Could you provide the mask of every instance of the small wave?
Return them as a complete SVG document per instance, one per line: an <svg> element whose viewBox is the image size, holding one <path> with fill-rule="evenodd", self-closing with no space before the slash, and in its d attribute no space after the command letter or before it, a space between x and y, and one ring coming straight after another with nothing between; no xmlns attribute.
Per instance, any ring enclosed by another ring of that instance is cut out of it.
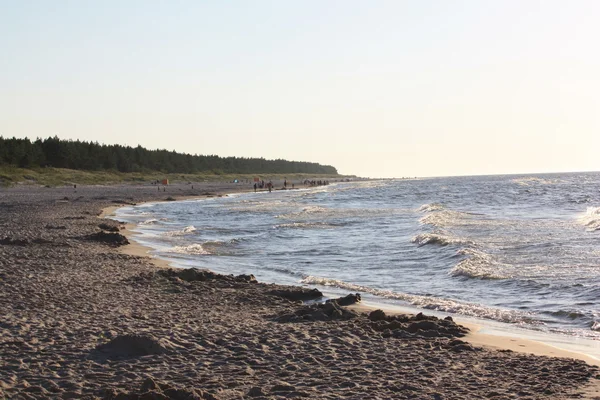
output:
<svg viewBox="0 0 600 400"><path fill-rule="evenodd" d="M442 204L438 203L433 203L429 204L425 204L419 207L418 210L418 211L423 212L429 212L440 211L444 209L444 207Z"/></svg>
<svg viewBox="0 0 600 400"><path fill-rule="evenodd" d="M221 247L231 243L231 244L236 243L236 239L234 239L227 241L223 241L217 240L204 242L203 245L205 247Z"/></svg>
<svg viewBox="0 0 600 400"><path fill-rule="evenodd" d="M443 227L456 225L460 222L471 218L472 214L467 213L463 212L444 209L438 211L434 211L420 219L420 223L426 225L430 225L438 227Z"/></svg>
<svg viewBox="0 0 600 400"><path fill-rule="evenodd" d="M158 223L159 221L160 220L156 219L152 218L154 219L149 219L139 223L141 224L139 225L150 225Z"/></svg>
<svg viewBox="0 0 600 400"><path fill-rule="evenodd" d="M594 321L592 326L591 329L595 331L600 331L600 321Z"/></svg>
<svg viewBox="0 0 600 400"><path fill-rule="evenodd" d="M282 219L303 220L312 220L317 219L321 221L326 219L341 218L363 218L385 216L390 216L405 213L408 211L404 209L384 209L350 208L329 208L317 206L311 206L305 208L301 211L277 215L276 218Z"/></svg>
<svg viewBox="0 0 600 400"><path fill-rule="evenodd" d="M569 319L572 320L580 319L588 317L583 313L579 311L567 310L557 310L559 311L546 312L546 314L556 317Z"/></svg>
<svg viewBox="0 0 600 400"><path fill-rule="evenodd" d="M442 312L454 313L463 315L494 320L509 323L516 323L541 324L541 322L534 319L530 313L521 311L495 308L473 303L465 303L452 300L427 296L413 295L372 288L332 279L312 276L308 276L300 281L304 284L313 284L340 288L356 292L368 293L378 297L404 301L417 307Z"/></svg>
<svg viewBox="0 0 600 400"><path fill-rule="evenodd" d="M161 218L155 219L157 218L150 218L152 219L148 219L139 223L141 225L151 225L160 223L168 220L167 218Z"/></svg>
<svg viewBox="0 0 600 400"><path fill-rule="evenodd" d="M585 226L586 226L588 231L596 231L600 230L600 207L587 207L586 211L583 215L579 217L579 222Z"/></svg>
<svg viewBox="0 0 600 400"><path fill-rule="evenodd" d="M174 253L184 254L197 255L208 255L212 253L206 249L203 244L193 244L186 246L176 246L170 249L169 252Z"/></svg>
<svg viewBox="0 0 600 400"><path fill-rule="evenodd" d="M175 231L167 232L163 235L168 236L181 236L192 233L193 232L197 230L194 226L188 226L179 231Z"/></svg>
<svg viewBox="0 0 600 400"><path fill-rule="evenodd" d="M305 229L315 228L320 229L333 228L339 225L333 224L322 222L296 222L292 223L288 223L276 225L273 227L276 229L294 228Z"/></svg>
<svg viewBox="0 0 600 400"><path fill-rule="evenodd" d="M301 272L292 270L292 269L280 267L269 267L265 266L260 269L265 270L282 274L294 276L305 277L306 275Z"/></svg>
<svg viewBox="0 0 600 400"><path fill-rule="evenodd" d="M525 177L521 178L517 178L510 180L514 183L518 184L522 186L528 186L531 184L537 184L550 185L555 184L563 182L562 181L558 179L550 179L535 177Z"/></svg>
<svg viewBox="0 0 600 400"><path fill-rule="evenodd" d="M226 247L230 248L242 242L247 239L241 238L234 238L227 240L219 240L207 241L201 244L203 247L212 254L217 254L218 251L220 255L223 254L221 249Z"/></svg>
<svg viewBox="0 0 600 400"><path fill-rule="evenodd" d="M464 244L472 244L472 242L459 238L452 237L436 233L422 233L412 238L412 242L418 245L419 247L430 244L434 244L442 246Z"/></svg>
<svg viewBox="0 0 600 400"><path fill-rule="evenodd" d="M459 255L467 255L468 257L457 264L450 272L451 276L463 277L481 279L507 279L511 277L501 272L502 264L495 261L491 255L474 249L463 249L458 252Z"/></svg>

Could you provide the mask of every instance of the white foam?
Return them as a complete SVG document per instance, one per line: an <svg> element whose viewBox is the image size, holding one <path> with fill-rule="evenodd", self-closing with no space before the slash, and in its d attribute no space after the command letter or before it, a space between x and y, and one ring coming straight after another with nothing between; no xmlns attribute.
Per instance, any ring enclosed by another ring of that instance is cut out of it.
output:
<svg viewBox="0 0 600 400"><path fill-rule="evenodd" d="M318 228L322 229L331 228L335 227L336 225L326 223L322 222L295 222L291 223L286 223L273 226L275 229L296 228L303 229Z"/></svg>
<svg viewBox="0 0 600 400"><path fill-rule="evenodd" d="M583 225L586 226L588 231L595 231L600 230L600 207L587 207L586 212L578 218L579 222Z"/></svg>
<svg viewBox="0 0 600 400"><path fill-rule="evenodd" d="M442 204L438 203L433 203L429 204L425 204L419 207L418 210L418 211L423 212L429 212L440 211L444 209L444 207Z"/></svg>
<svg viewBox="0 0 600 400"><path fill-rule="evenodd" d="M473 216L467 213L456 211L444 209L438 211L432 212L420 219L420 224L430 225L438 227L442 227L453 226L458 224L471 218Z"/></svg>
<svg viewBox="0 0 600 400"><path fill-rule="evenodd" d="M464 244L468 245L472 244L472 241L439 233L422 233L412 238L412 242L419 246L423 246L429 244L437 244L441 246L452 245L457 245Z"/></svg>
<svg viewBox="0 0 600 400"><path fill-rule="evenodd" d="M503 264L495 260L493 256L480 250L472 248L463 248L456 253L459 255L469 256L457 264L449 273L451 276L462 276L470 278L485 279L508 279L512 276L506 271L509 269L509 265Z"/></svg>
<svg viewBox="0 0 600 400"><path fill-rule="evenodd" d="M169 252L174 253L186 254L195 255L207 255L211 254L210 252L206 250L204 246L201 244L191 244L193 245L183 246L176 246L168 250Z"/></svg>
<svg viewBox="0 0 600 400"><path fill-rule="evenodd" d="M452 300L428 296L413 295L372 288L328 278L309 276L301 280L301 283L335 287L356 292L368 293L372 295L384 298L404 301L417 307L436 311L453 313L480 318L490 319L503 322L513 323L543 324L539 321L536 321L530 313L514 310L503 309L485 306L474 303L460 302Z"/></svg>
<svg viewBox="0 0 600 400"><path fill-rule="evenodd" d="M156 219L149 219L147 220L146 220L142 222L140 222L140 225L149 225L157 223L159 221Z"/></svg>
<svg viewBox="0 0 600 400"><path fill-rule="evenodd" d="M191 225L186 227L181 230L177 231L166 232L164 235L167 236L181 236L189 234L197 230L194 226Z"/></svg>

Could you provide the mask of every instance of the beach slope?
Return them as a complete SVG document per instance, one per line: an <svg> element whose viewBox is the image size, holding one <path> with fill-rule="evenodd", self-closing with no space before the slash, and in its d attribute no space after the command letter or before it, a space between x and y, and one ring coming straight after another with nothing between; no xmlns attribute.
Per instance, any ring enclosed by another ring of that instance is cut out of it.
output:
<svg viewBox="0 0 600 400"><path fill-rule="evenodd" d="M335 303L307 306L301 301L318 297L314 290L257 283L253 276L225 276L202 271L175 271L156 264L148 257L118 251L128 246L119 222L98 217L104 208L182 196L216 195L236 189L227 185L208 185L191 190L189 186L169 187L169 193L158 192L155 187L133 186L59 188L4 188L0 195L0 303L3 309L0 324L0 398L71 398L140 399L144 398L257 399L311 398L326 399L456 399L495 398L551 399L593 397L599 369L580 360L536 355L472 345L463 338L469 332L452 321L424 316L391 316L380 313L351 311Z"/></svg>

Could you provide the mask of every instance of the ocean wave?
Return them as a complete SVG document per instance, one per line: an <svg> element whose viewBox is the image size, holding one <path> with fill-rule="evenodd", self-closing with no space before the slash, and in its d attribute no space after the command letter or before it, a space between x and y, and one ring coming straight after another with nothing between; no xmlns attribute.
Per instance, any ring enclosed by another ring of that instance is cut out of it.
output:
<svg viewBox="0 0 600 400"><path fill-rule="evenodd" d="M322 220L334 218L365 218L383 216L388 216L402 214L408 211L404 209L378 209L356 208L330 208L318 206L309 206L299 211L277 215L276 218L282 219L303 220L312 220L317 219Z"/></svg>
<svg viewBox="0 0 600 400"><path fill-rule="evenodd" d="M595 231L600 230L600 207L588 207L585 213L579 217L579 222L585 226L586 226L588 231Z"/></svg>
<svg viewBox="0 0 600 400"><path fill-rule="evenodd" d="M435 311L459 314L466 316L489 319L509 323L542 325L542 322L533 318L532 314L524 311L510 310L484 306L479 304L463 302L429 296L412 295L404 293L400 293L363 286L334 279L311 276L308 276L300 282L304 284L313 284L340 288L356 292L368 293L375 296L390 299L403 301L417 307Z"/></svg>
<svg viewBox="0 0 600 400"><path fill-rule="evenodd" d="M322 222L295 222L291 223L286 223L273 226L276 229L294 228L305 229L309 229L313 228L319 229L334 228L340 225L334 224Z"/></svg>
<svg viewBox="0 0 600 400"><path fill-rule="evenodd" d="M433 212L421 218L419 222L424 225L430 225L438 227L443 227L452 226L472 218L472 214L464 212L442 209L443 210Z"/></svg>
<svg viewBox="0 0 600 400"><path fill-rule="evenodd" d="M208 255L213 254L205 248L203 244L191 244L193 245L181 246L176 246L168 250L168 252L173 253L185 254L194 255Z"/></svg>
<svg viewBox="0 0 600 400"><path fill-rule="evenodd" d="M588 317L586 314L580 311L570 310L559 310L557 311L551 311L545 312L545 313L554 317L563 318L569 319L572 320L580 319Z"/></svg>
<svg viewBox="0 0 600 400"><path fill-rule="evenodd" d="M459 250L458 254L467 256L469 257L459 262L449 273L451 276L472 278L481 279L507 279L511 277L503 272L503 264L496 262L492 256L481 251L469 248Z"/></svg>
<svg viewBox="0 0 600 400"><path fill-rule="evenodd" d="M172 236L170 237L177 236L181 236L189 234L197 230L194 226L191 225L186 227L181 230L176 231L172 231L164 233L165 236Z"/></svg>
<svg viewBox="0 0 600 400"><path fill-rule="evenodd" d="M142 225L150 225L155 224L159 222L159 220L157 219L151 218L153 219L150 219L143 221L138 224Z"/></svg>
<svg viewBox="0 0 600 400"><path fill-rule="evenodd" d="M531 184L539 184L548 185L560 183L563 181L559 179L550 179L535 177L525 177L523 178L516 178L511 180L511 182L518 184L522 186L528 186Z"/></svg>
<svg viewBox="0 0 600 400"><path fill-rule="evenodd" d="M444 207L442 204L438 203L433 203L429 204L425 204L419 207L418 210L418 211L423 212L429 212L440 211L444 209Z"/></svg>
<svg viewBox="0 0 600 400"><path fill-rule="evenodd" d="M297 271L292 270L288 268L278 267L272 267L265 266L261 267L261 270L265 270L278 273L294 276L305 277L307 276L304 273Z"/></svg>
<svg viewBox="0 0 600 400"><path fill-rule="evenodd" d="M422 233L412 238L411 242L416 244L420 247L426 245L433 244L443 246L451 245L468 244L472 244L472 242L461 238L455 237L450 236L437 233Z"/></svg>
<svg viewBox="0 0 600 400"><path fill-rule="evenodd" d="M271 200L267 201L247 200L243 200L235 204L230 205L228 208L230 211L239 212L245 212L250 213L261 212L265 211L272 212L273 210L282 209L286 210L291 209L295 204L291 201Z"/></svg>
<svg viewBox="0 0 600 400"><path fill-rule="evenodd" d="M155 219L157 218L150 218L152 219L148 219L139 223L141 225L152 225L169 220L166 218L161 218Z"/></svg>

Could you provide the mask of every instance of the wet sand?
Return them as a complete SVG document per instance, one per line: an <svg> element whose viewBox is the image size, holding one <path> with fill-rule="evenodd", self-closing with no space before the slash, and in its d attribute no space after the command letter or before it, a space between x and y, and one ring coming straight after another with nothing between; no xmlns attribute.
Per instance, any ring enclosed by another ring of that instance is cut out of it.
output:
<svg viewBox="0 0 600 400"><path fill-rule="evenodd" d="M391 316L366 310L352 311L335 303L307 306L300 300L315 297L314 291L255 282L251 276L232 277L198 271L172 271L167 265L145 255L146 249L126 243L126 230L113 220L98 218L103 209L134 203L239 191L240 185L194 184L195 191L189 185L171 186L164 193L151 186L126 186L63 188L20 187L0 190L0 302L2 309L0 324L0 398L69 398L144 399L148 398L261 399L315 398L322 399L421 399L526 398L531 399L592 398L597 394L598 368L578 359L529 354L504 349L504 344L477 343L473 338L481 337L449 320L420 316Z"/></svg>

